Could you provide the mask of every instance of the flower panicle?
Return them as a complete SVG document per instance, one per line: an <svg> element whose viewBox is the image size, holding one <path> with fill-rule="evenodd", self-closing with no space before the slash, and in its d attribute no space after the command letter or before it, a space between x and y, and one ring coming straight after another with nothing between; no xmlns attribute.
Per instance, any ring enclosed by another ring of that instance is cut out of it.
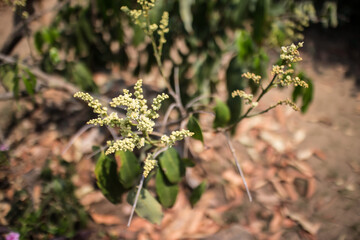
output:
<svg viewBox="0 0 360 240"><path fill-rule="evenodd" d="M256 84L260 84L261 76L254 74L255 73L245 72L247 73L243 73L242 76L243 77L250 80L254 81Z"/></svg>
<svg viewBox="0 0 360 240"><path fill-rule="evenodd" d="M153 169L158 165L157 160L154 159L153 154L149 153L146 158L144 162L143 173L144 177L146 178Z"/></svg>
<svg viewBox="0 0 360 240"><path fill-rule="evenodd" d="M277 102L277 103L270 107L273 108L280 105L286 105L290 106L293 110L298 111L300 110L298 106L292 101L289 99L284 99L286 100L281 100Z"/></svg>
<svg viewBox="0 0 360 240"><path fill-rule="evenodd" d="M246 104L252 104L253 96L252 94L247 94L245 91L241 90L236 90L232 92L232 96L233 98L237 96L238 96L243 99L244 99Z"/></svg>
<svg viewBox="0 0 360 240"><path fill-rule="evenodd" d="M194 133L188 130L182 129L183 130L175 131L171 131L173 132L169 135L171 136L163 135L161 138L161 143L166 145L166 146L170 147L174 145L176 141L178 141L182 140L186 137L190 137L194 135Z"/></svg>

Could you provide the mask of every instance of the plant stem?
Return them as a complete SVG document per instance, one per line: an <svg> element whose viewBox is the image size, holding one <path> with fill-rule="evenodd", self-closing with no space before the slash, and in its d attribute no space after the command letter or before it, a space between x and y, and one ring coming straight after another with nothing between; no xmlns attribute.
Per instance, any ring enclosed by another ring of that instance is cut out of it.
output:
<svg viewBox="0 0 360 240"><path fill-rule="evenodd" d="M134 214L135 210L138 200L140 194L144 181L145 178L144 175L142 175L138 188L135 198L132 208L131 212L127 225L127 227L130 227L131 222Z"/></svg>
<svg viewBox="0 0 360 240"><path fill-rule="evenodd" d="M226 137L228 145L233 156L234 157L237 168L242 179L249 198L249 201L252 202L252 197L248 187L247 184L246 180L243 173L237 157L235 151L228 133L226 132L224 132L224 134Z"/></svg>
<svg viewBox="0 0 360 240"><path fill-rule="evenodd" d="M240 116L237 121L236 121L232 124L228 126L224 129L222 129L226 131L228 130L235 126L237 124L242 120L245 118L247 118L249 114L255 107L254 108L253 106L249 108L244 115ZM273 85L273 83L275 80L277 76L277 74L275 74L270 82L265 89L264 88L259 96L256 100L256 102L259 102L264 95L268 92ZM266 112L271 109L268 109L268 110L264 112Z"/></svg>

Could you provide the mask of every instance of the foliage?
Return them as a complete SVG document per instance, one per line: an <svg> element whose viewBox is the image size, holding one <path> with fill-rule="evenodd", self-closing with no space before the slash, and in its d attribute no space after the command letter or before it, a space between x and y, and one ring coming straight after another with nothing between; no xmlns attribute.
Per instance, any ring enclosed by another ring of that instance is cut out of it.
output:
<svg viewBox="0 0 360 240"><path fill-rule="evenodd" d="M98 185L105 196L113 203L120 203L122 194L132 187L127 198L129 203L133 204L133 209L129 221L129 225L134 212L154 223L160 224L162 218L161 205L166 208L171 207L175 202L181 181L185 174L186 168L193 166L180 158L180 152L172 147L178 141L190 136L199 141L204 141L201 127L194 115L194 109L191 105L198 102L200 98L192 99L192 104L183 107L178 79L179 75L174 77L175 91L164 73L162 61L162 52L165 42L165 35L168 31L168 13L164 12L159 24L153 23L150 16L150 11L155 7L154 0L137 0L141 8L137 9L122 8L130 17L133 22L142 29L146 36L150 39L161 76L166 83L167 89L174 102L174 106L179 110L182 120L179 121L180 130L172 131L170 135L155 131L155 121L159 116L158 112L161 107L161 103L170 96L163 93L154 98L150 108L143 96L142 80L138 80L132 93L125 88L122 94L112 99L109 105L114 108L120 107L126 111L125 117L120 117L116 111L110 111L88 93L78 92L75 96L87 102L89 107L97 114L97 118L89 120L88 124L117 128L120 136L107 143L108 147L105 153L101 153L98 159L95 172ZM217 98L213 111L215 118L213 122L213 132L224 133L228 140L228 144L245 185L250 201L252 198L230 139L227 132L235 127L241 120L265 113L280 105L288 105L295 110L299 110L295 103L288 99L279 101L264 110L253 113L263 96L275 87L287 87L291 85L297 87L308 88L309 84L301 79L302 74L295 75L294 64L302 60L298 49L304 45L300 43L281 47L280 61L272 67L271 81L264 81L261 76L251 72L245 72L241 76L249 82L251 93L247 93L244 88L236 89L237 84L231 86L233 90L230 94L230 98L241 98L237 106L233 103L233 107L248 109L244 113L237 111L235 116L226 103ZM158 165L155 180L156 193L160 203L145 189L147 183L144 179L152 176L151 171ZM246 32L239 32L238 45L244 48L253 50L255 40ZM197 203L206 188L206 181L193 190L189 200L193 206ZM296 90L295 100L300 95L305 96L302 101L306 106L309 102L308 96L309 92ZM135 148L140 149L143 160L138 160L133 153ZM111 154L121 157L122 162L119 167ZM237 57L245 62L251 55L244 54ZM139 174L140 182L137 187L133 187L133 183ZM141 175L138 167L141 162L143 169ZM261 11L265 11L267 7L261 4ZM128 181L120 181L121 177L126 179L126 175ZM174 108L169 107L167 113L171 112ZM181 129L182 126L187 126L189 130ZM254 97L258 89L260 94ZM254 33L258 38L260 33ZM166 128L166 118L164 124Z"/></svg>
<svg viewBox="0 0 360 240"><path fill-rule="evenodd" d="M166 0L151 0L123 1L97 0L81 3L65 2L51 25L38 31L34 37L36 50L41 54L41 68L47 72L61 74L85 91L97 92L97 88L92 79L92 70L115 63L125 68L128 62L127 45L145 45L141 48L150 56L144 67L139 62L134 74L149 70L152 65L157 65L167 89L167 94L163 93L154 98L150 106L143 95L142 80L138 80L133 91L126 89L108 103L111 108L106 107L88 93L79 92L74 95L85 101L98 117L88 120L88 124L115 128L119 134L107 143L107 150L98 154L95 172L98 187L109 201L115 204L120 203L124 194L128 193L127 199L139 215L155 223L160 223L162 217L161 206L168 208L174 204L187 167L194 167L194 162L188 156L185 148L182 156L181 151L172 147L178 142L189 136L204 143L203 130L196 116L210 103L214 117L212 132L225 134L251 202L251 196L228 134L244 119L263 114L280 105L288 105L295 110L300 110L294 102L300 98L302 102L301 112L305 112L312 100L313 82L303 73L296 74L295 63L301 60L298 49L303 43L293 44L303 38L302 31L311 22L319 21L314 5L311 1L284 0L280 1L262 0ZM0 76L4 87L18 98L21 94L20 88L31 97L37 92L36 76L22 63L13 63L0 66ZM262 110L256 111L260 100L273 88L290 86L294 86L292 98L279 101ZM169 98L172 102L167 110L168 116L175 108L179 115L177 130L168 131L166 114L162 126L167 132L158 132L155 125L163 101ZM336 26L336 4L325 2L321 17L324 25ZM268 48L281 48L280 58L272 68L270 79L266 82L269 58ZM217 92L219 81L226 81L227 95L225 101L207 96ZM207 187L204 181L191 194L189 200L192 205L196 204ZM153 177L156 166L155 186L156 198L146 189L147 183L144 179ZM171 76L166 76L163 64L167 59L172 62ZM28 221L45 213L27 210L32 214L23 216ZM124 32L130 29L133 33L132 39L126 40ZM218 72L225 67L226 79L219 79ZM60 178L56 178L54 191L62 186ZM175 51L180 60L175 60L170 51ZM223 63L224 56L230 56L228 63ZM125 116L119 113L119 109L125 110ZM53 228L49 233L58 234ZM66 219L66 228L71 227ZM177 47L180 41L183 47Z"/></svg>
<svg viewBox="0 0 360 240"><path fill-rule="evenodd" d="M29 194L25 189L15 192L13 200L11 210L7 215L7 219L11 227L21 235L20 239L51 239L55 236L73 237L77 231L85 227L88 218L87 214L74 195L74 186L70 180L73 172L72 166L65 162L61 163L66 170L66 174L63 176L54 174L49 168L48 163L43 169L41 174L42 188L39 205L36 205Z"/></svg>

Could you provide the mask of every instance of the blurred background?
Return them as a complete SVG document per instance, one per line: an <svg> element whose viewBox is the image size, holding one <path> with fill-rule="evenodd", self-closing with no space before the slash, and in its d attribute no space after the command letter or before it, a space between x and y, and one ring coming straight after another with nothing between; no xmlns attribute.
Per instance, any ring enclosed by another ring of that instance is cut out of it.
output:
<svg viewBox="0 0 360 240"><path fill-rule="evenodd" d="M276 89L264 97L261 107L288 97L297 102L302 111L294 112L285 107L276 108L273 112L243 121L234 131L233 142L254 198L252 204L248 201L241 179L234 167L231 154L221 137L210 131L204 131L204 144L192 139L191 155L197 165L187 170L174 206L165 210L161 225L156 225L136 216L130 228L125 227L132 207L125 200L115 206L105 198L97 186L94 172L96 160L96 146L104 146L111 135L107 129L87 126L86 122L94 116L86 105L73 98L73 94L80 90L88 92L105 102L116 96L125 88L131 87L140 78L144 79L145 96L150 99L166 89L154 59L151 43L138 26L132 23L121 7L138 8L136 1L84 0L0 0L0 239L10 239L9 232L20 233L20 239L279 239L360 239L359 173L360 169L360 28L359 1L231 0L157 0L155 8L151 10L150 17L153 22L159 22L163 11L169 11L169 29L163 51L165 74L173 81L174 69L178 68L183 104L189 103L193 98L204 95L215 95L226 102L232 113L230 121L234 121L241 112L241 100L231 98L231 92L239 88L257 94L258 87L240 77L243 72L253 72L268 80L272 64L277 62L281 46L304 40L304 46L300 51L303 61L296 65L298 76L309 83L310 88L303 90L296 88ZM205 179L208 187L196 205L192 206L189 201L189 191ZM202 128L211 128L211 118L199 114ZM176 120L179 116L175 114L170 119Z"/></svg>

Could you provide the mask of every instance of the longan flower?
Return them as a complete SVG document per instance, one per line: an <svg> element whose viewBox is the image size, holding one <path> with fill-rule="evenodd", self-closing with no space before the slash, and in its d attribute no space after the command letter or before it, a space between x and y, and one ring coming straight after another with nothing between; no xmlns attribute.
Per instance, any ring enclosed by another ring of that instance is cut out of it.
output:
<svg viewBox="0 0 360 240"><path fill-rule="evenodd" d="M248 94L246 93L242 90L234 90L236 91L232 92L232 97L234 98L235 96L239 96L239 97L244 99L245 100L247 101L244 103L248 104L251 104L252 102L253 96L252 94Z"/></svg>
<svg viewBox="0 0 360 240"><path fill-rule="evenodd" d="M117 151L133 151L133 150L136 146L135 142L133 138L125 138L123 139L114 141L110 141L107 143L109 147L105 153L107 155L114 153Z"/></svg>
<svg viewBox="0 0 360 240"><path fill-rule="evenodd" d="M164 135L161 138L161 143L165 144L165 145L170 147L174 145L176 141L179 141L185 138L185 137L189 137L193 135L194 135L194 133L189 131L190 130L183 130L185 129L178 131L173 131L170 136Z"/></svg>
<svg viewBox="0 0 360 240"><path fill-rule="evenodd" d="M80 98L81 99L86 102L87 102L89 107L93 108L93 112L99 114L99 116L107 116L107 108L102 106L102 105L99 101L99 100L93 98L89 93L78 92L74 94L74 97Z"/></svg>
<svg viewBox="0 0 360 240"><path fill-rule="evenodd" d="M298 50L298 48L303 47L303 42L299 42L298 45L292 44L289 46L285 46L281 47L282 52L281 53L280 58L284 60L289 64L301 61L302 59Z"/></svg>
<svg viewBox="0 0 360 240"><path fill-rule="evenodd" d="M157 165L157 160L154 159L152 154L148 154L144 162L143 173L144 177L146 178L153 168L154 169Z"/></svg>
<svg viewBox="0 0 360 240"><path fill-rule="evenodd" d="M248 72L243 74L242 73L242 77L246 78L250 80L252 80L257 84L259 84L261 79L261 76L257 75L253 73Z"/></svg>
<svg viewBox="0 0 360 240"><path fill-rule="evenodd" d="M295 103L288 99L283 100L279 101L278 100L277 104L276 104L270 107L273 108L280 105L287 105L293 108L293 110L298 111L299 111L299 109L297 105Z"/></svg>

